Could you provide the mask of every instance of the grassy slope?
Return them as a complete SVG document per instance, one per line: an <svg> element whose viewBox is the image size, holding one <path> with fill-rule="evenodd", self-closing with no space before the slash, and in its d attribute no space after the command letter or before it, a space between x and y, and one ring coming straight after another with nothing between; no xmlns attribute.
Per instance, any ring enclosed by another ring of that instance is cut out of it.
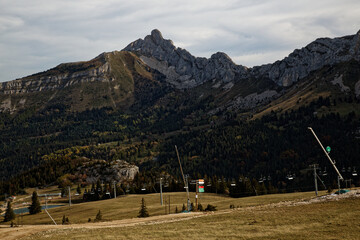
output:
<svg viewBox="0 0 360 240"><path fill-rule="evenodd" d="M112 199L94 202L89 202L78 204L74 204L70 207L66 205L62 207L47 210L58 223L60 223L63 215L67 215L72 223L87 223L89 218L94 219L98 211L101 210L104 220L118 220L136 217L140 208L141 198L144 197L149 212L151 216L165 214L165 207L160 205L160 194L148 194L144 195L131 195L121 196L116 199ZM241 207L256 206L271 203L276 203L282 201L288 201L305 198L310 198L314 196L314 192L301 192L303 193L280 194L265 195L256 197L236 198L209 193L202 194L200 197L200 202L204 208L209 204L217 206L217 209L222 210L229 209L230 204ZM177 192L175 193L164 193L164 203L170 195L171 211L173 214L177 205L179 212L181 209L183 203L186 203L186 192ZM22 218L23 224L53 224L45 212L35 215L24 214ZM50 202L49 204L67 204L68 198L63 198L63 199ZM195 193L190 193L191 201L195 202ZM50 188L48 192L60 192L54 188ZM21 199L26 196L20 196L17 198ZM28 197L27 202L32 201ZM39 190L39 194L43 193Z"/></svg>
<svg viewBox="0 0 360 240"><path fill-rule="evenodd" d="M111 225L111 227L104 226L100 228L91 227L93 223L86 224L84 228L51 230L45 233L38 233L25 239L147 239L279 239L357 239L360 228L357 220L360 207L360 198L350 198L343 200L302 205L288 206L283 205L254 207L246 208L250 206L263 205L267 203L306 198L310 198L314 193L295 193L291 194L280 194L234 199L206 193L202 202L216 204L221 211L214 214L207 214L181 221L158 221L154 219L149 222L124 226ZM161 214L162 210L159 205L159 194L133 195L118 199L80 205L72 210L65 210L71 221L76 219L75 215L81 214L95 217L98 208L102 210L104 219L121 219L122 214L127 214L126 218L135 217L139 208L141 196L145 198L150 215ZM184 193L171 193L173 204L181 204L184 200ZM229 211L229 204L240 205L238 209ZM88 209L86 205L93 205L97 204L96 208ZM54 209L50 211L53 216L59 216ZM32 220L38 223L40 218L36 217Z"/></svg>

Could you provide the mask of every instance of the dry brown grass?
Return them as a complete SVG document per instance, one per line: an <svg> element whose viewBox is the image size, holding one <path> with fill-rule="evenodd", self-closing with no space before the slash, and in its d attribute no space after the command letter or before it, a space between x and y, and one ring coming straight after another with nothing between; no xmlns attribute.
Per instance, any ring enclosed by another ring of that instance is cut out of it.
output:
<svg viewBox="0 0 360 240"><path fill-rule="evenodd" d="M90 202L78 204L73 204L70 208L68 205L48 210L57 223L61 223L63 215L67 216L71 223L87 223L90 217L93 221L99 209L101 210L104 220L109 221L133 218L137 216L140 208L141 198L144 197L149 212L151 216L161 215L165 214L165 206L160 206L160 194L148 194L144 195L128 195L112 199L94 202ZM280 202L281 201L291 201L296 199L309 198L314 196L314 192L301 192L303 193L277 194L240 198L237 199L226 196L208 193L200 195L200 202L204 208L209 204L216 205L218 210L225 210L229 209L230 204L242 208ZM32 224L52 224L52 221L44 211L42 213L34 215L24 214L18 221L25 225ZM176 205L180 211L184 202L186 203L186 192L178 192L176 193L164 193L164 200L170 196L170 204L171 202L170 212L174 214ZM195 193L190 193L191 201L195 202ZM67 200L65 197L62 201L66 204ZM27 201L30 201L29 195L27 199ZM58 204L58 202L53 202L53 204ZM39 193L46 190L40 190ZM25 196L20 197L24 198Z"/></svg>
<svg viewBox="0 0 360 240"><path fill-rule="evenodd" d="M209 214L194 215L178 221L171 220L165 221L164 219L156 221L154 218L150 221L129 225L121 225L117 226L108 222L109 227L93 228L88 227L68 229L59 229L38 233L25 239L144 239L308 239L358 239L358 234L360 231L360 224L358 218L358 214L360 211L360 198L348 198L337 201L333 201L291 206L283 204L241 208L234 210L225 210Z"/></svg>

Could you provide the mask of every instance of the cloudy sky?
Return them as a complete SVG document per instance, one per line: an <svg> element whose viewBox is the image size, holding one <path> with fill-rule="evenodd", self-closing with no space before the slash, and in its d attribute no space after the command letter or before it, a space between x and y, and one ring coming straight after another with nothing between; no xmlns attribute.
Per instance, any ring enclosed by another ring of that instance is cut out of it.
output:
<svg viewBox="0 0 360 240"><path fill-rule="evenodd" d="M64 62L89 60L103 52L123 49L129 43L139 38L143 38L156 28L162 32L164 38L172 40L177 47L185 48L195 56L209 57L214 53L220 51L227 53L236 63L250 67L276 61L282 59L295 49L302 47L319 37L336 37L354 34L360 29L360 0L301 0L297 1L281 0L135 0L6 0L0 0L0 82L11 80L48 69Z"/></svg>

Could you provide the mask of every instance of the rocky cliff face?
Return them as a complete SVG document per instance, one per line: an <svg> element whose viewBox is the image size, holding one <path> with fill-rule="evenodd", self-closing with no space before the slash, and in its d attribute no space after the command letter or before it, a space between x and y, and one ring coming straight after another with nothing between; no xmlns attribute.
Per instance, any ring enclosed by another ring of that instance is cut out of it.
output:
<svg viewBox="0 0 360 240"><path fill-rule="evenodd" d="M236 64L224 53L219 52L212 55L210 59L195 57L185 50L174 46L172 41L164 39L159 31L155 29L151 33L151 35L146 36L144 40L140 39L130 43L126 48L122 49L126 51L136 52L146 64L164 74L169 82L178 88L192 88L210 80L220 80L224 83L232 82L236 78L244 78L248 77L248 73L247 68Z"/></svg>
<svg viewBox="0 0 360 240"><path fill-rule="evenodd" d="M78 174L87 175L86 181L89 183L94 183L98 180L101 180L105 182L110 182L114 181L119 182L125 182L133 180L135 176L139 171L139 167L135 165L130 164L126 161L120 160L113 161L109 163L103 160L99 160L90 162L92 161L87 162L81 167L77 169Z"/></svg>
<svg viewBox="0 0 360 240"><path fill-rule="evenodd" d="M301 79L305 77L311 72L319 69L327 65L331 66L341 62L345 62L354 59L360 62L360 31L354 35L331 39L329 38L320 38L309 44L305 47L294 51L287 57L280 61L278 61L272 64L265 65L251 69L252 74L258 77L260 76L269 78L281 86L289 86Z"/></svg>
<svg viewBox="0 0 360 240"><path fill-rule="evenodd" d="M153 96L156 91L163 86L161 81L164 77L156 71L150 68L145 64L134 54L130 52L120 51L113 51L115 52L104 53L89 61L72 63L61 64L53 69L9 82L0 83L0 112L9 111L7 112L14 113L29 106L35 107L37 109L44 109L49 106L58 103L63 105L67 109L71 111L83 111L87 109L109 107L114 109L120 107L125 109L135 104L139 104L145 101L144 99ZM154 99L146 99L147 103ZM157 98L162 94L157 93Z"/></svg>
<svg viewBox="0 0 360 240"><path fill-rule="evenodd" d="M280 61L274 63L251 68L247 68L241 65L237 65L224 53L217 53L212 55L210 59L195 57L185 50L174 46L171 40L165 40L158 30L153 30L151 34L128 45L124 50L135 52L141 55L141 59L151 67L156 69L167 76L167 80L178 88L191 88L211 80L220 80L224 83L228 83L233 81L251 77L256 79L265 78L270 79L280 86L289 86L305 77L311 72L319 69L327 65L332 65L354 59L360 62L360 56L359 52L360 44L360 31L354 35L331 39L329 38L320 38L301 49L297 49L287 57Z"/></svg>
<svg viewBox="0 0 360 240"><path fill-rule="evenodd" d="M7 82L3 82L0 86L0 93L9 94L28 93L59 89L78 83L99 81L102 82L109 80L108 76L110 71L110 67L107 58L107 54L103 53L96 58L88 62L82 62L61 64L58 66L45 72L36 74L23 78Z"/></svg>

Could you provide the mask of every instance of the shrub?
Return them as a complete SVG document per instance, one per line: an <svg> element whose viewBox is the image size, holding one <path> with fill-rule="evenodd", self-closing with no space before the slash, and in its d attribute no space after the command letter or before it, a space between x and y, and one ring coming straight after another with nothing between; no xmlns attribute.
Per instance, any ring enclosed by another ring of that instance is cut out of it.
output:
<svg viewBox="0 0 360 240"><path fill-rule="evenodd" d="M206 211L217 211L216 206L209 204L208 204L205 210Z"/></svg>
<svg viewBox="0 0 360 240"><path fill-rule="evenodd" d="M100 210L99 210L96 216L95 221L101 221L102 219L102 215Z"/></svg>
<svg viewBox="0 0 360 240"><path fill-rule="evenodd" d="M204 211L202 204L199 203L198 206L198 211Z"/></svg>

